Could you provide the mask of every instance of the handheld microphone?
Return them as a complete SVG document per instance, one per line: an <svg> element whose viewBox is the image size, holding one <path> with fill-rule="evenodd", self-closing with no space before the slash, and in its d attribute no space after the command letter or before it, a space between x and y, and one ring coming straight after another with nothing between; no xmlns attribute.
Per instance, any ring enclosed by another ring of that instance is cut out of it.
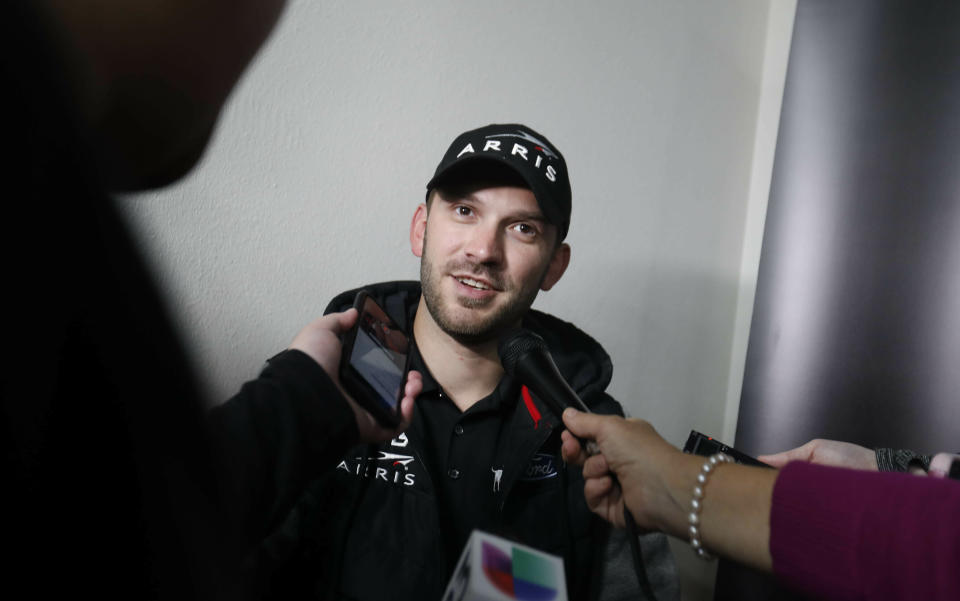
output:
<svg viewBox="0 0 960 601"><path fill-rule="evenodd" d="M527 329L518 329L501 338L498 344L498 354L506 373L516 378L536 394L560 418L565 408L570 407L586 413L591 412L561 375L542 337ZM598 450L595 441L580 441L589 455L597 454Z"/></svg>
<svg viewBox="0 0 960 601"><path fill-rule="evenodd" d="M516 378L530 389L551 408L559 418L566 407L572 407L580 411L591 413L576 393L563 378L552 358L542 337L531 331L521 328L505 335L498 343L498 354L506 373ZM646 598L656 601L656 596L651 586L645 570L638 539L638 532L634 518L624 503L624 516L629 534L628 538L630 545L639 586ZM584 440L577 438L588 455L595 455L601 451L594 440ZM610 473L613 480L617 482L615 474Z"/></svg>

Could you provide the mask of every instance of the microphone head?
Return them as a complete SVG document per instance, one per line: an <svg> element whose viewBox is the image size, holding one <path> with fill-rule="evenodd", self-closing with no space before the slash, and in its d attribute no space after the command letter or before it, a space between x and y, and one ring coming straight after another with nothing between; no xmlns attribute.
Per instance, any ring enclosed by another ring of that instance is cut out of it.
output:
<svg viewBox="0 0 960 601"><path fill-rule="evenodd" d="M532 331L524 329L518 329L506 333L498 342L498 354L505 371L508 375L517 379L548 405L559 419L566 407L572 407L589 414L589 409L565 380L555 363L542 337Z"/></svg>
<svg viewBox="0 0 960 601"><path fill-rule="evenodd" d="M527 329L520 328L506 333L498 343L498 355L506 373L512 376L516 376L516 366L519 359L529 351L548 352L546 343L541 336Z"/></svg>

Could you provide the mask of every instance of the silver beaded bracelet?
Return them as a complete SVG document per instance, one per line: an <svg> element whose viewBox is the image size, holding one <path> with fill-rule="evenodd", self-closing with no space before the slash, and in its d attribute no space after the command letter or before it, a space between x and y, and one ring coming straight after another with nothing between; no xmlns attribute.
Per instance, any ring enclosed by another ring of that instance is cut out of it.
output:
<svg viewBox="0 0 960 601"><path fill-rule="evenodd" d="M691 503L691 511L688 515L690 539L690 543L699 558L706 560L714 558L703 547L699 532L700 516L704 495L704 489L709 475L719 463L734 461L727 454L717 453L708 458L706 462L702 465L701 470L697 477L697 482L693 489L693 497Z"/></svg>

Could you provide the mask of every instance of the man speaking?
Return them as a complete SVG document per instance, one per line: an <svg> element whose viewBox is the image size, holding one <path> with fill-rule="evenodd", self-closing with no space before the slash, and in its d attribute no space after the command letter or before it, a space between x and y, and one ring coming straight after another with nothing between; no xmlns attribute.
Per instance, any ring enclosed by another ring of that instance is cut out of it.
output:
<svg viewBox="0 0 960 601"><path fill-rule="evenodd" d="M427 198L415 209L409 232L412 253L421 260L420 282L397 281L363 286L412 338L411 368L423 374L423 391L416 400L411 427L402 435L384 444L355 447L307 489L282 525L263 542L256 568L258 582L271 594L308 593L324 597L362 599L439 599L472 530L479 529L563 558L570 599L641 598L624 533L612 530L585 506L580 468L563 464L560 453L561 421L546 402L504 371L497 353L498 339L520 325L543 337L565 379L593 412L622 414L621 406L604 391L612 376L611 358L595 340L568 322L530 308L540 290L549 290L563 277L572 249L564 241L570 225L571 194L565 158L544 136L521 124L496 124L465 132L453 141L427 185ZM642 537L642 555L651 585L659 600L679 599L678 575L664 536L656 534ZM331 300L328 313L350 308L358 290L350 290Z"/></svg>

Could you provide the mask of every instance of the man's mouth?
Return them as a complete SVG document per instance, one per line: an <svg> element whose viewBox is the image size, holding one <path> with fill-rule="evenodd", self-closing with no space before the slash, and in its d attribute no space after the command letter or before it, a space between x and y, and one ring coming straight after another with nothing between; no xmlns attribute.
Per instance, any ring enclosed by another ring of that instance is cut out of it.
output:
<svg viewBox="0 0 960 601"><path fill-rule="evenodd" d="M460 283L478 290L490 290L493 288L491 286L483 282L468 277L454 276Z"/></svg>

